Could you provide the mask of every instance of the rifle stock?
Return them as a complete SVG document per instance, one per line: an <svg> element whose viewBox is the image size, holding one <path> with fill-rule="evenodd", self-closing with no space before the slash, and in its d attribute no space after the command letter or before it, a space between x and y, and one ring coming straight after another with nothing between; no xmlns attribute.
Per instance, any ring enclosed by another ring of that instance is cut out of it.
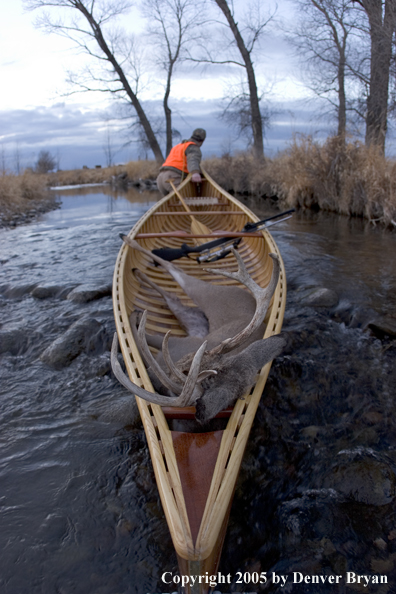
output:
<svg viewBox="0 0 396 594"><path fill-rule="evenodd" d="M202 261L210 262L215 261L224 257L230 253L231 242L233 247L237 247L241 240L240 238L234 240L229 238L219 238L219 239L204 243L194 247L189 246L186 244L182 244L181 248L169 248L165 247L152 250L152 253L167 261L171 261L185 257L189 257L189 254L196 253L200 254L203 252L209 253L212 249L227 245L227 249L222 252L218 250L212 260L209 256L197 258L198 264ZM291 209L254 223L248 223L243 227L242 232L251 233L290 218L295 209Z"/></svg>

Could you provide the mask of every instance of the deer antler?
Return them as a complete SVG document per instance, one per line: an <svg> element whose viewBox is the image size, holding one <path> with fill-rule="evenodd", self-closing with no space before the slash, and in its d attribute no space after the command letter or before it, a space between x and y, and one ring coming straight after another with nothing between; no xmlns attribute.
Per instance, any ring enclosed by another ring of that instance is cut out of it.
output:
<svg viewBox="0 0 396 594"><path fill-rule="evenodd" d="M240 332L233 337L222 341L219 345L208 352L207 355L212 356L229 352L246 341L263 322L273 294L276 288L278 282L280 267L279 259L277 255L272 253L268 255L273 259L273 268L271 278L267 287L263 289L250 276L240 255L235 249L231 249L238 263L238 271L234 273L225 270L217 269L206 269L204 270L214 274L218 274L238 281L246 286L255 298L256 302L256 309L252 319L248 325Z"/></svg>
<svg viewBox="0 0 396 594"><path fill-rule="evenodd" d="M184 383L186 376L177 367L170 356L168 344L170 333L171 335L171 330L169 330L164 337L162 345L162 354L165 362L170 372L175 376L182 382Z"/></svg>
<svg viewBox="0 0 396 594"><path fill-rule="evenodd" d="M186 377L174 363L169 352L168 343L169 337L171 333L170 329L164 337L162 345L162 353L164 360L167 365L170 372L180 379L180 381L184 382ZM205 370L200 372L197 378L197 383L201 382L208 377L212 375L217 375L217 370Z"/></svg>
<svg viewBox="0 0 396 594"><path fill-rule="evenodd" d="M180 394L184 383L187 379L184 375L182 381L184 382L181 384L172 380L164 371L153 356L148 346L145 334L145 330L147 318L147 309L143 313L138 330L138 336L140 349L144 358L162 384L174 393Z"/></svg>
<svg viewBox="0 0 396 594"><path fill-rule="evenodd" d="M196 353L193 360L181 394L177 397L173 396L169 397L148 391L132 382L122 370L117 358L118 346L118 338L116 332L113 338L111 353L111 364L114 375L124 387L137 396L147 401L161 406L182 407L193 405L198 395L194 396L194 389L198 379L201 362L207 344L206 340L201 346Z"/></svg>

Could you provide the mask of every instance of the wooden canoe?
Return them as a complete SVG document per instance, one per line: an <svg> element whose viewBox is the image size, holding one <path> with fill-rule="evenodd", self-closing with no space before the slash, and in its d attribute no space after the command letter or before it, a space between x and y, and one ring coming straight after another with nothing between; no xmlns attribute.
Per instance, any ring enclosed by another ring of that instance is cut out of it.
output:
<svg viewBox="0 0 396 594"><path fill-rule="evenodd" d="M172 430L172 418L193 418L194 408L173 409L151 404L137 397L137 402L146 435L161 501L179 563L180 574L184 576L213 575L217 571L235 487L248 437L270 368L268 363L261 371L255 386L244 400L238 400L233 409L220 413L224 426L221 430L198 433ZM140 284L131 272L134 267L143 270L154 282L179 295L186 304L193 305L169 275L153 265L147 256L123 244L116 262L113 285L113 302L117 333L128 375L133 382L152 392L152 386L132 334L129 318L133 308L148 309L147 332L164 335L170 328L175 335L184 335L183 331L161 297L150 288ZM211 230L232 233L240 231L247 222L259 220L250 210L228 194L205 173L200 187L190 181L190 176L179 186L178 191L193 213L194 218ZM173 192L156 203L135 225L129 233L129 238L135 238L148 250L160 247L180 247L183 242L192 245L209 239L191 236L191 215L183 206L177 195ZM263 287L268 284L272 270L272 259L267 256L272 252L279 256L281 268L278 284L267 315L265 337L281 332L286 298L286 282L283 262L276 244L269 232L265 230L241 239L239 250L253 279ZM221 284L231 284L235 281L205 272L202 266L187 257L174 262L190 275L195 275L204 280ZM231 255L204 268L225 266L230 270L237 270L235 258ZM185 588L186 594L205 594L210 589L207 583Z"/></svg>

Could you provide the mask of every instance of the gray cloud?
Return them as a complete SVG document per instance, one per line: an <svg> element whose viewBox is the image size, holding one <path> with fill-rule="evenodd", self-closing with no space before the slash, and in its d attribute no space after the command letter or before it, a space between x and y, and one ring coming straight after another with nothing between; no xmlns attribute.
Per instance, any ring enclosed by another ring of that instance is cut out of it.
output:
<svg viewBox="0 0 396 594"><path fill-rule="evenodd" d="M2 133L1 141L3 158L8 169L15 169L16 151L22 166L33 166L40 149L49 150L59 158L61 169L78 168L84 166L106 165L105 146L110 140L115 163L146 157L146 153L132 136L136 133L127 131L125 122L115 119L119 114L114 107L106 112L102 109L63 103L58 103L51 106L43 106L28 110L20 109L0 112L0 129ZM180 132L183 138L189 137L195 127L205 127L209 133L203 148L205 156L219 155L227 151L237 151L246 148L246 139L236 137L236 131L219 118L220 108L215 100L200 101L192 100L172 102L174 128ZM293 133L308 133L325 138L332 130L332 124L324 121L316 122L312 120L313 107L299 101L271 105L274 114L270 126L266 132L265 147L269 156L285 148ZM160 115L161 101L145 102L147 113ZM129 146L124 146L127 139L132 140ZM111 117L115 118L107 124L105 119ZM153 157L149 151L148 158Z"/></svg>

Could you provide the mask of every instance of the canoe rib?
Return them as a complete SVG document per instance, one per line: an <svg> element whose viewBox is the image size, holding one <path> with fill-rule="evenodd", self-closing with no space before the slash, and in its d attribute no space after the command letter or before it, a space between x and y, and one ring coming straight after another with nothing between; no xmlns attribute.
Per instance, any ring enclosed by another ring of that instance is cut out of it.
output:
<svg viewBox="0 0 396 594"><path fill-rule="evenodd" d="M186 472L194 473L194 466L189 468L183 450L187 442L196 446L199 434L188 434L182 438L170 430L167 420L161 407L136 398L145 431L162 504L179 562L180 572L214 572L217 568L236 482L249 434L271 365L267 364L261 371L255 387L243 400L238 400L223 432L217 438L217 457L209 489L205 487L206 504L200 502L202 519L195 517L192 530L189 522L193 514L186 504ZM149 312L147 327L149 332L165 333L170 328L175 334L184 335L176 320L147 289L142 290L132 275L131 268L136 266L145 271L159 284L177 293L179 288L167 275L150 265L146 257L124 245L120 249L116 264L113 285L113 297L116 326L122 353L130 379L147 390L154 391L133 338L128 317L135 306L147 308ZM282 325L286 299L286 282L283 262L273 238L267 231L263 231L260 237L244 238L239 250L256 282L264 286L269 282L272 266L268 253L277 253L281 266L280 278L272 301L264 337L279 333ZM205 196L221 199L224 210L218 215L220 201L213 204L213 216L209 215L211 208L207 203L196 207L205 213L201 220L213 230L239 231L247 221L258 221L257 217L241 203L225 192L205 173ZM170 207L181 213L180 204L171 193L157 203L138 222L128 235L133 238L139 233L158 233L180 229L189 231L189 217L153 216L170 212ZM195 274L205 280L222 284L234 284L231 280L206 273L193 262L184 258L176 262L189 274ZM178 248L185 239L156 237L138 240L149 250L164 245ZM190 182L190 175L178 189L184 198L194 198L195 185ZM217 268L220 263L230 270L236 270L236 265L232 256L213 264ZM181 449L175 442L178 438L185 441ZM185 303L192 304L184 295L178 293ZM233 216L224 216L228 207ZM202 594L208 590L202 585ZM197 479L190 475L192 483Z"/></svg>

